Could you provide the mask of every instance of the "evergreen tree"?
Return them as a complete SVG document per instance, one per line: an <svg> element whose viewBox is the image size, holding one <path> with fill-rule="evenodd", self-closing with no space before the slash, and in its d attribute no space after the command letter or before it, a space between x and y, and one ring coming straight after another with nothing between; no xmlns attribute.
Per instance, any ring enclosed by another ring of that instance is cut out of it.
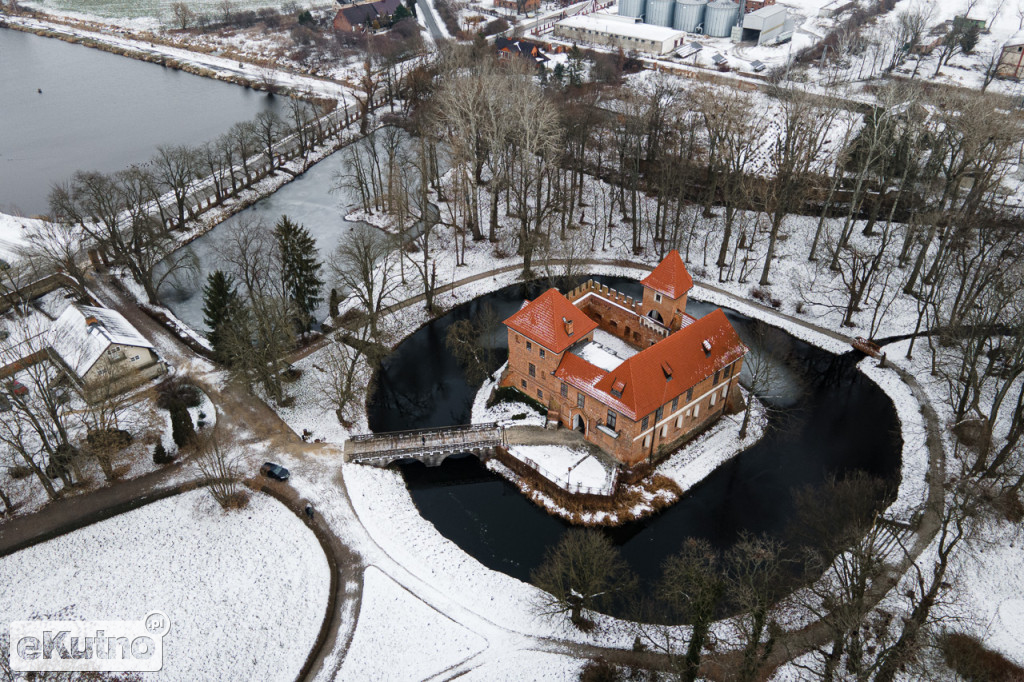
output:
<svg viewBox="0 0 1024 682"><path fill-rule="evenodd" d="M406 7L409 10L413 17L417 16L416 0L405 0Z"/></svg>
<svg viewBox="0 0 1024 682"><path fill-rule="evenodd" d="M171 405L170 411L172 430L172 438L179 449L184 447L191 443L195 437L195 428L190 414L184 404L176 402Z"/></svg>
<svg viewBox="0 0 1024 682"><path fill-rule="evenodd" d="M574 43L568 54L568 69L567 69L569 85L574 87L578 87L582 85L583 63L583 54L579 47Z"/></svg>
<svg viewBox="0 0 1024 682"><path fill-rule="evenodd" d="M154 463L160 465L168 463L173 460L173 456L169 455L163 445L162 441L158 441L154 449L153 458Z"/></svg>
<svg viewBox="0 0 1024 682"><path fill-rule="evenodd" d="M324 282L319 275L323 265L318 259L316 243L304 227L292 221L286 216L282 216L275 226L275 234L281 259L282 277L286 291L296 310L296 326L300 332L308 331L312 325L314 312L322 301L321 292Z"/></svg>
<svg viewBox="0 0 1024 682"><path fill-rule="evenodd" d="M232 277L219 269L208 275L207 283L203 290L204 302L203 312L205 324L210 330L207 336L213 347L215 357L222 362L229 362L229 353L227 347L227 331L230 325L238 319L242 306Z"/></svg>

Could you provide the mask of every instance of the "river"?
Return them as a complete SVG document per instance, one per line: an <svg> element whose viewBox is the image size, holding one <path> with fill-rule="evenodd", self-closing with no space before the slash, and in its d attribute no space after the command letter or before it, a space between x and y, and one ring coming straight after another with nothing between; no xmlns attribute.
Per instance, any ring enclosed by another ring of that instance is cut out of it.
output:
<svg viewBox="0 0 1024 682"><path fill-rule="evenodd" d="M32 216L48 212L47 197L52 184L65 180L76 170L114 171L148 160L160 144L198 144L216 137L238 121L252 119L260 111L281 106L281 100L249 89L82 46L8 29L0 29L0 92L4 92L0 113L0 212Z"/></svg>

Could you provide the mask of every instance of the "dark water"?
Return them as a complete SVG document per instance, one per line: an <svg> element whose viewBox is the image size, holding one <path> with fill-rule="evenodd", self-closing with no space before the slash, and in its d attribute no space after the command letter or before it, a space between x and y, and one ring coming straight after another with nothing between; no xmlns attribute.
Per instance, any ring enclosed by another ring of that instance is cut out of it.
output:
<svg viewBox="0 0 1024 682"><path fill-rule="evenodd" d="M804 486L822 484L828 477L859 469L897 484L902 444L895 409L886 395L856 370L854 354L835 357L771 327L762 335L754 334L754 322L729 310L725 311L747 345L757 343L767 349L785 379L762 399L773 409L770 432L760 442L714 472L680 502L657 516L607 531L644 583L657 579L663 559L678 551L685 537L702 537L724 550L735 542L741 531L766 532L781 537L794 511L792 492ZM488 567L525 580L569 526L526 500L514 486L489 473L472 457L451 458L434 470L413 462L402 469L416 506L438 530ZM370 411L370 427L376 431L466 423L477 388L468 386L457 363L445 349L445 333L452 322L478 314L484 304L492 306L502 320L517 309L525 297L533 298L547 287L536 285L509 287L466 304L419 330L397 348L384 366ZM596 277L628 294L640 294L636 281ZM491 336L502 364L507 356L504 332ZM687 311L699 317L712 307L691 301Z"/></svg>
<svg viewBox="0 0 1024 682"><path fill-rule="evenodd" d="M33 215L47 212L47 195L52 184L66 179L76 170L114 171L148 160L160 144L198 144L216 137L238 121L252 119L259 111L281 105L274 98L237 86L74 44L7 29L0 29L0 153L0 211Z"/></svg>

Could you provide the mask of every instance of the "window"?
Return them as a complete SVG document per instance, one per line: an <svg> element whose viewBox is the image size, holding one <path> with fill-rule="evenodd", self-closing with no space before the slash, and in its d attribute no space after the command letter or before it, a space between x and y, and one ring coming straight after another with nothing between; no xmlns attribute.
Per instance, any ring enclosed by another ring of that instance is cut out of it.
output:
<svg viewBox="0 0 1024 682"><path fill-rule="evenodd" d="M709 404L709 408L714 406L716 401L717 395L717 393L712 393L710 399Z"/></svg>
<svg viewBox="0 0 1024 682"><path fill-rule="evenodd" d="M642 420L642 422L641 426L642 430L646 430L648 428L649 422L649 416L644 416Z"/></svg>
<svg viewBox="0 0 1024 682"><path fill-rule="evenodd" d="M538 389L537 391L537 395L538 399L543 400L543 393L541 389Z"/></svg>
<svg viewBox="0 0 1024 682"><path fill-rule="evenodd" d="M696 419L699 415L700 410L700 406L696 405L694 408L693 413L693 417Z"/></svg>
<svg viewBox="0 0 1024 682"><path fill-rule="evenodd" d="M678 408L678 404L679 400L678 396L673 399L672 404L672 408L671 408L673 412Z"/></svg>
<svg viewBox="0 0 1024 682"><path fill-rule="evenodd" d="M721 396L723 400L725 399L727 395L728 387L723 387L721 392Z"/></svg>
<svg viewBox="0 0 1024 682"><path fill-rule="evenodd" d="M654 297L655 302L661 302L662 300L662 296L660 293L656 293L655 292Z"/></svg>
<svg viewBox="0 0 1024 682"><path fill-rule="evenodd" d="M581 393L577 393L577 406L579 409L583 409L585 404L585 396Z"/></svg>
<svg viewBox="0 0 1024 682"><path fill-rule="evenodd" d="M529 341L527 341L526 345L526 349L528 350L532 350L532 343Z"/></svg>
<svg viewBox="0 0 1024 682"><path fill-rule="evenodd" d="M713 385L718 383L720 374L720 371L716 371L713 380Z"/></svg>
<svg viewBox="0 0 1024 682"><path fill-rule="evenodd" d="M648 434L644 439L643 443L643 447L646 448L650 446L651 438L650 434Z"/></svg>
<svg viewBox="0 0 1024 682"><path fill-rule="evenodd" d="M139 355L135 355L132 359L133 362L140 360L140 356Z"/></svg>
<svg viewBox="0 0 1024 682"><path fill-rule="evenodd" d="M515 343L518 344L521 342L521 338L518 334L516 335L515 336Z"/></svg>
<svg viewBox="0 0 1024 682"><path fill-rule="evenodd" d="M693 389L694 388L691 388L687 391L687 395L686 400L688 402L692 401Z"/></svg>
<svg viewBox="0 0 1024 682"><path fill-rule="evenodd" d="M568 394L568 388L567 384L563 382L561 385L560 391L561 397L566 398Z"/></svg>
<svg viewBox="0 0 1024 682"><path fill-rule="evenodd" d="M683 419L683 415L681 415L677 418L676 423L676 429L680 429L682 427Z"/></svg>
<svg viewBox="0 0 1024 682"><path fill-rule="evenodd" d="M661 438L665 438L667 434L668 426L668 424L666 424L662 426L661 433Z"/></svg>
<svg viewBox="0 0 1024 682"><path fill-rule="evenodd" d="M616 425L616 417L617 417L615 412L611 410L608 410L606 424L610 429L615 429Z"/></svg>
<svg viewBox="0 0 1024 682"><path fill-rule="evenodd" d="M732 365L729 365L724 368L723 375L725 378L729 377L731 373Z"/></svg>
<svg viewBox="0 0 1024 682"><path fill-rule="evenodd" d="M521 385L524 390L527 389L527 382L526 380L522 380L521 383Z"/></svg>
<svg viewBox="0 0 1024 682"><path fill-rule="evenodd" d="M539 355L542 359L546 357L545 350L544 348L540 348L539 351Z"/></svg>
<svg viewBox="0 0 1024 682"><path fill-rule="evenodd" d="M532 377L536 377L536 368L534 364L530 362L529 367L529 376Z"/></svg>
<svg viewBox="0 0 1024 682"><path fill-rule="evenodd" d="M663 416L663 407L659 407L656 411L655 416L655 423L660 422Z"/></svg>

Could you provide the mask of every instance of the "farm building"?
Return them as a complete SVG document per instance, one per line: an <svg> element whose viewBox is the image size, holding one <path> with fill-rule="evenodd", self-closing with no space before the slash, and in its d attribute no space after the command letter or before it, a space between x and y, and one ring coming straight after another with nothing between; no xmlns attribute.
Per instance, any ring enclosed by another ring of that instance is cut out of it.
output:
<svg viewBox="0 0 1024 682"><path fill-rule="evenodd" d="M378 26L389 23L392 16L401 4L401 0L375 0L370 2L366 2L343 6L337 13L333 21L334 30L350 32L360 31L373 27L376 21Z"/></svg>
<svg viewBox="0 0 1024 682"><path fill-rule="evenodd" d="M1000 58L996 73L998 76L1015 80L1020 80L1024 70L1024 31L1019 31L1004 44L1001 50Z"/></svg>
<svg viewBox="0 0 1024 682"><path fill-rule="evenodd" d="M604 13L595 13L584 16L572 16L557 22L554 27L554 36L567 40L635 51L658 55L668 54L685 43L686 33L668 27L636 22L635 18Z"/></svg>

